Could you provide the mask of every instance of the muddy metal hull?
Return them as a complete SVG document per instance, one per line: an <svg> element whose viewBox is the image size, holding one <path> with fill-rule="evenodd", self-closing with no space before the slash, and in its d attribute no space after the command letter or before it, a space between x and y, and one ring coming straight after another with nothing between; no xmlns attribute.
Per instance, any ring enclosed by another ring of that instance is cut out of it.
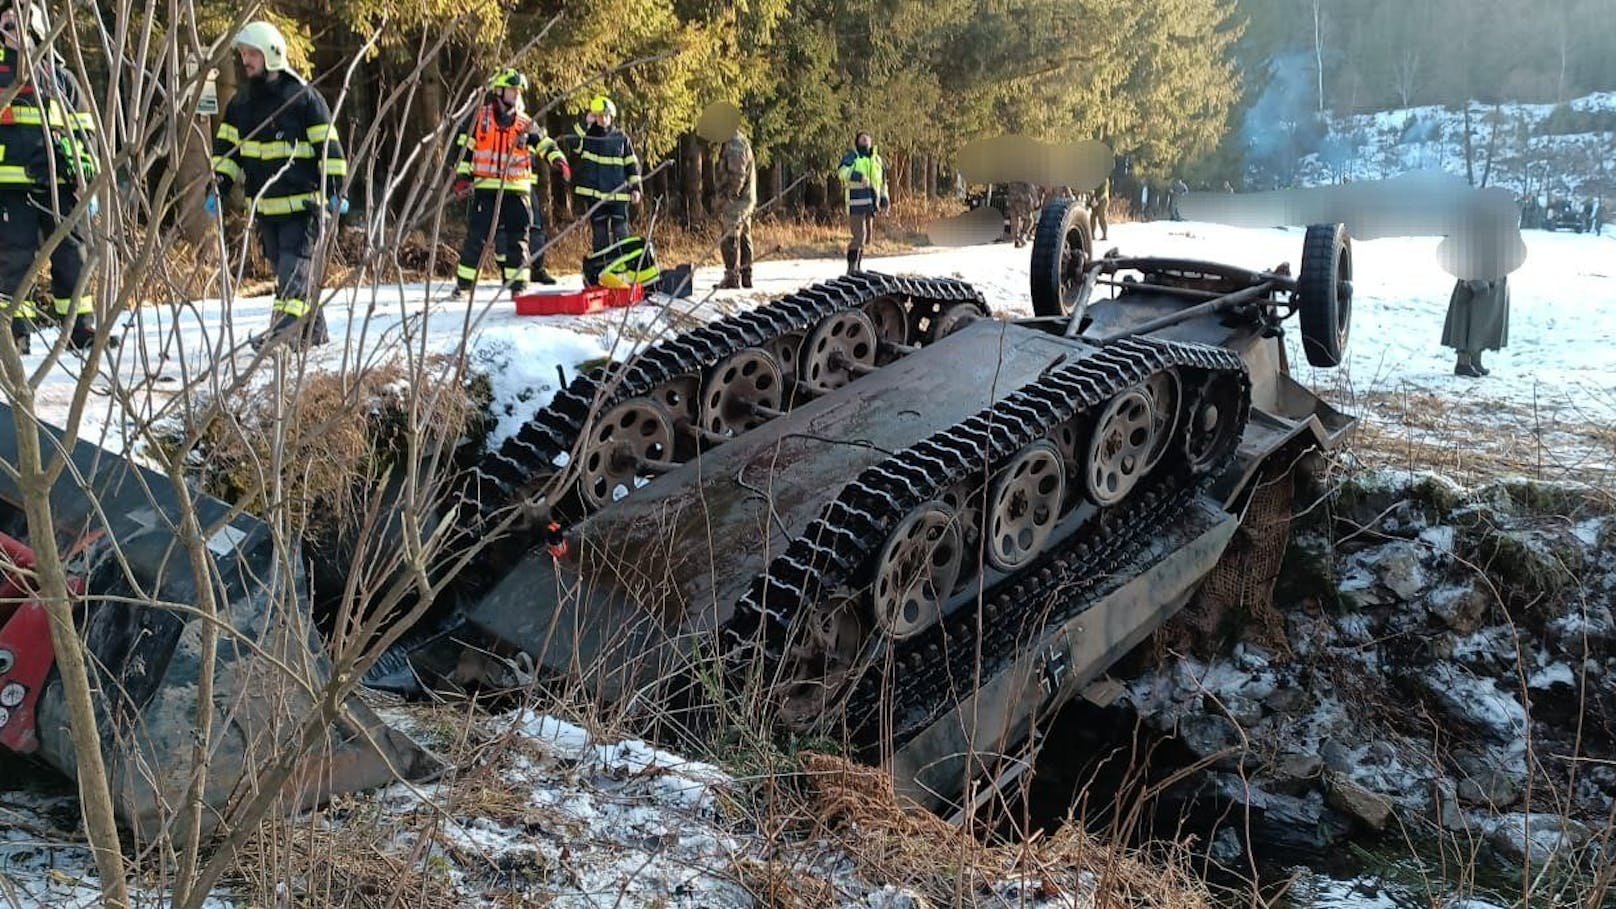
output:
<svg viewBox="0 0 1616 909"><path fill-rule="evenodd" d="M193 611L202 600L178 528L182 517L166 478L81 440L71 450L71 461L51 493L57 545L72 556L69 568L85 590L77 603L80 634L91 659L103 756L110 771L119 818L138 833L151 833L182 804L191 775L198 711L196 696L203 665L202 620ZM210 754L205 794L209 820L226 819L233 803L297 741L313 703L307 687L322 685L330 675L307 605L303 561L295 544L275 540L268 525L205 495L193 497L208 552L211 594L223 626L216 649ZM426 778L441 769L437 759L382 723L371 711L350 698L343 717L327 729L283 790L289 807L312 804L334 793L366 788L403 778ZM53 668L33 696L35 738L19 749L72 776L78 768L59 678ZM26 543L22 493L10 476L0 478L0 530ZM17 462L16 428L11 408L0 404L0 460ZM58 431L40 430L47 456L62 450ZM35 656L48 637L24 643ZM5 625L6 605L0 605L0 626Z"/></svg>

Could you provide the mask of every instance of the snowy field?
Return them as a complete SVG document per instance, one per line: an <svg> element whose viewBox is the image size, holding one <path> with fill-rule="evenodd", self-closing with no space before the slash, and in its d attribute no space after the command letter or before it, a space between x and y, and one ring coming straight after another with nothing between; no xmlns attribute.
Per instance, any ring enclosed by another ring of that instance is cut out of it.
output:
<svg viewBox="0 0 1616 909"><path fill-rule="evenodd" d="M1380 439L1423 451L1456 451L1491 461L1493 472L1558 475L1611 470L1616 461L1611 428L1616 422L1616 385L1610 347L1616 339L1616 237L1526 231L1528 259L1511 278L1512 316L1509 347L1485 360L1494 374L1476 381L1452 376L1452 353L1438 344L1452 280L1435 265L1436 237L1392 238L1356 243L1354 316L1346 368L1319 372L1306 367L1293 331L1290 340L1299 375L1338 407L1360 416ZM500 418L491 445L509 435L555 392L558 365L570 376L578 365L602 356L626 357L640 346L713 317L737 311L841 273L841 260L815 259L759 263L756 290L710 291L721 275L717 267L698 268L693 298L584 317L518 317L507 299L485 284L471 303L441 300L444 285L409 284L337 290L327 308L334 342L300 360L283 359L287 369L354 370L413 353L468 351L473 367L491 375ZM239 298L229 307L210 299L177 309L150 307L125 317L124 345L106 365L86 408L86 436L118 450L129 446L129 428L160 409L184 382L227 387L252 358L245 339L269 323L269 299ZM1257 268L1299 262L1303 231L1296 229L1253 230L1190 222L1116 225L1103 249L1115 246L1127 254L1184 256ZM890 273L959 277L979 287L997 312L1028 314L1028 250L999 244L866 259L869 268ZM67 356L47 377L40 393L44 418L60 423L68 413L77 361ZM113 377L137 404L137 417L114 417ZM40 351L55 337L47 331L34 345ZM258 369L254 381L266 381L274 370Z"/></svg>

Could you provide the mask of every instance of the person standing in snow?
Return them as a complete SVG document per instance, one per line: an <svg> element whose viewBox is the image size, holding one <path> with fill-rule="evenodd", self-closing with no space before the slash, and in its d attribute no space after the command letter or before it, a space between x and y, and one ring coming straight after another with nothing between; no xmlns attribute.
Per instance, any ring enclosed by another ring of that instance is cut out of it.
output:
<svg viewBox="0 0 1616 909"><path fill-rule="evenodd" d="M719 289L752 288L753 248L750 228L757 201L756 164L751 144L737 125L734 133L722 146L715 167L715 193L722 225L723 238L720 244L725 270Z"/></svg>
<svg viewBox="0 0 1616 909"><path fill-rule="evenodd" d="M1038 205L1038 189L1033 183L1017 181L1009 184L1007 195L1007 213L1010 224L1010 235L1016 249L1023 247L1033 231L1035 225L1033 214Z"/></svg>
<svg viewBox="0 0 1616 909"><path fill-rule="evenodd" d="M1179 177L1171 183L1168 194L1167 203L1169 218L1174 221L1183 221L1178 205L1180 199L1189 191L1187 184Z"/></svg>
<svg viewBox="0 0 1616 909"><path fill-rule="evenodd" d="M575 163L574 193L590 213L592 233L592 254L585 264L585 283L594 285L599 277L596 263L606 257L608 248L616 246L628 238L629 205L640 203L642 181L639 161L629 138L614 125L617 108L606 96L595 96L587 105L584 123L575 125L574 133L561 139L562 146Z"/></svg>
<svg viewBox="0 0 1616 909"><path fill-rule="evenodd" d="M502 268L502 279L513 296L525 292L531 272L528 265L530 236L540 244L533 252L532 279L542 284L555 284L545 267L543 247L545 242L542 208L533 205L534 160L541 155L568 180L572 172L559 147L525 111L521 92L529 86L526 76L509 67L494 74L483 104L466 118L457 131L456 177L453 189L456 199L471 197L467 234L456 272L455 298L463 297L476 283L482 256L491 232L496 234L496 260Z"/></svg>
<svg viewBox="0 0 1616 909"><path fill-rule="evenodd" d="M1110 194L1111 182L1109 176L1092 195L1090 202L1090 233L1091 239L1097 235L1099 240L1104 241L1108 239L1108 211L1110 203Z"/></svg>
<svg viewBox="0 0 1616 909"><path fill-rule="evenodd" d="M87 199L85 217L70 218L87 184L98 172L92 141L97 128L75 80L45 42L50 32L42 2L28 4L25 24L21 7L7 6L0 14L0 94L10 99L0 112L0 311L9 313L13 338L21 353L29 352L29 331L36 314L26 279L45 240L67 225L62 237L49 254L51 273L50 288L54 311L68 333L68 346L76 350L91 346L95 333L94 300L85 271L86 226L97 210L94 196Z"/></svg>
<svg viewBox="0 0 1616 909"><path fill-rule="evenodd" d="M285 38L276 26L264 20L246 24L233 40L247 80L226 107L214 141L213 162L217 186L205 199L204 209L213 216L238 179L253 210L263 253L277 275L272 311L277 315L269 330L251 340L255 349L277 337L286 337L294 347L327 343L327 323L317 297L318 276L313 273L313 258L328 216L346 213L349 205L341 193L348 168L326 100L289 67Z"/></svg>
<svg viewBox="0 0 1616 909"><path fill-rule="evenodd" d="M1509 294L1506 276L1496 280L1458 279L1451 294L1441 344L1457 351L1455 375L1476 378L1487 375L1491 372L1482 364L1482 351L1502 349L1507 343L1509 312Z"/></svg>
<svg viewBox="0 0 1616 909"><path fill-rule="evenodd" d="M870 237L873 220L878 212L890 212L890 202L882 159L875 147L872 134L861 131L856 134L854 148L843 156L837 173L844 186L845 209L848 215L851 238L846 252L847 274L853 274L862 270L862 253Z"/></svg>

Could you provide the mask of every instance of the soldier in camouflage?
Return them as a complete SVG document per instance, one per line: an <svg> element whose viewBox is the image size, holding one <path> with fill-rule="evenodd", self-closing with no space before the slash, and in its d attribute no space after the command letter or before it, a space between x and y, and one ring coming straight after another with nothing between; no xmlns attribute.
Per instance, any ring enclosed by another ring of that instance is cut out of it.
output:
<svg viewBox="0 0 1616 909"><path fill-rule="evenodd" d="M753 249L750 228L757 201L755 157L751 145L738 127L733 136L723 144L714 171L716 198L712 207L718 209L722 224L723 236L720 247L725 269L724 277L718 288L752 288Z"/></svg>
<svg viewBox="0 0 1616 909"><path fill-rule="evenodd" d="M1010 235L1016 248L1023 247L1031 235L1034 223L1033 213L1039 206L1039 190L1034 184L1026 182L1014 182L1009 185L1007 193L1007 213L1010 223Z"/></svg>

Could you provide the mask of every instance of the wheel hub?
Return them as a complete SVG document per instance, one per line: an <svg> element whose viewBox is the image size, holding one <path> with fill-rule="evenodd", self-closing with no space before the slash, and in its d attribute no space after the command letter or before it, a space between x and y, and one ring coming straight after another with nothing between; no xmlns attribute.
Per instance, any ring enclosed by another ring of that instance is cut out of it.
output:
<svg viewBox="0 0 1616 909"><path fill-rule="evenodd" d="M990 564L1002 571L1013 571L1030 562L1041 550L1058 520L1065 494L1065 476L1061 455L1053 443L1043 439L1024 447L1006 466L994 482L987 507L988 539L987 557Z"/></svg>
<svg viewBox="0 0 1616 909"><path fill-rule="evenodd" d="M624 498L635 489L649 481L650 475L641 470L641 461L665 461L672 455L674 439L673 419L661 404L649 397L635 397L619 403L610 408L594 422L582 455L581 472L578 484L580 496L591 509L598 509Z"/></svg>
<svg viewBox="0 0 1616 909"><path fill-rule="evenodd" d="M701 423L704 429L722 435L733 436L767 422L768 416L758 413L757 406L777 411L781 407L784 389L779 365L770 353L760 348L745 348L724 359L709 374L701 399Z"/></svg>
<svg viewBox="0 0 1616 909"><path fill-rule="evenodd" d="M1087 451L1085 477L1087 494L1097 505L1106 506L1122 500L1151 465L1150 458L1157 441L1157 421L1151 399L1141 388L1135 387L1115 396L1102 412Z"/></svg>
<svg viewBox="0 0 1616 909"><path fill-rule="evenodd" d="M899 524L890 535L878 560L873 588L873 613L878 626L892 639L905 639L937 622L948 597L954 590L963 562L963 547L953 511L942 501L932 501L915 508Z"/></svg>
<svg viewBox="0 0 1616 909"><path fill-rule="evenodd" d="M847 310L827 317L818 323L809 337L800 361L800 375L805 383L820 390L832 390L850 384L866 368L873 368L878 347L875 325L862 310Z"/></svg>

